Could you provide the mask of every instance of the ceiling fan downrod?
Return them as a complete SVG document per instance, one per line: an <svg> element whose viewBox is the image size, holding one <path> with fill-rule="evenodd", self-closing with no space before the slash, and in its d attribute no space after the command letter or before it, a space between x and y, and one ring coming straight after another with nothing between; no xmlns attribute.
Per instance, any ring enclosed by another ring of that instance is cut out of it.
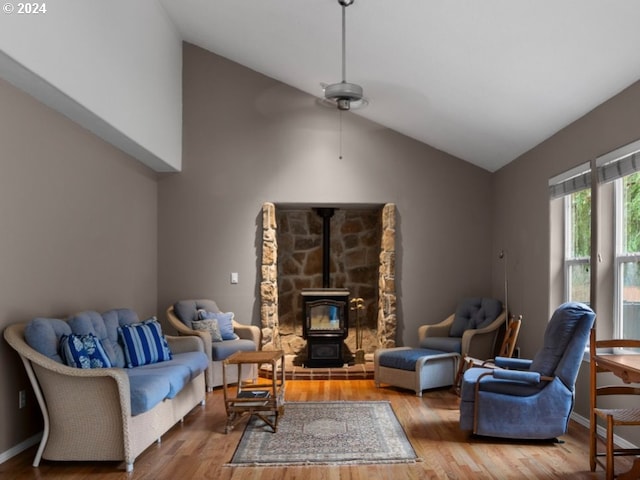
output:
<svg viewBox="0 0 640 480"><path fill-rule="evenodd" d="M325 87L325 98L336 102L338 109L345 111L351 109L351 102L362 100L363 96L363 90L361 86L346 81L346 8L354 3L355 0L337 0L342 8L342 81L339 83L332 84Z"/></svg>

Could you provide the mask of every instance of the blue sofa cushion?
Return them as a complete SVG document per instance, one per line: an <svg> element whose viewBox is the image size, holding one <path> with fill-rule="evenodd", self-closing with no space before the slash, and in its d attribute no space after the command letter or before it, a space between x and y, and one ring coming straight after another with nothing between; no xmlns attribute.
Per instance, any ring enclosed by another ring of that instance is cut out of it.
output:
<svg viewBox="0 0 640 480"><path fill-rule="evenodd" d="M31 347L40 353L59 363L64 363L60 353L59 347L60 339L63 335L70 335L72 332L68 323L60 319L37 317L32 320L26 325L24 334L26 343Z"/></svg>
<svg viewBox="0 0 640 480"><path fill-rule="evenodd" d="M129 378L130 391L131 411L132 416L143 413L149 410L169 396L171 387L164 371L156 374L149 372L141 372L142 367L138 367L134 369L125 369Z"/></svg>
<svg viewBox="0 0 640 480"><path fill-rule="evenodd" d="M387 351L382 351L378 356L379 365L385 367L410 371L415 371L416 362L422 357L435 355L444 353L444 351L428 349L410 349L396 350L392 349Z"/></svg>
<svg viewBox="0 0 640 480"><path fill-rule="evenodd" d="M168 377L172 377L170 370L176 367L182 371L180 374L185 376L187 382L195 378L208 368L208 357L202 352L194 351L192 352L184 352L173 355L172 359L168 361L141 366L134 369L138 372L153 372L154 374L165 370L169 373ZM177 382L173 389L178 393L181 388Z"/></svg>
<svg viewBox="0 0 640 480"><path fill-rule="evenodd" d="M171 365L165 365L166 362L150 364L130 369L134 374L129 374L130 378L134 376L142 375L161 376L167 383L169 390L164 398L174 398L191 379L191 372L188 366L183 364L175 363Z"/></svg>
<svg viewBox="0 0 640 480"><path fill-rule="evenodd" d="M196 351L191 352L184 352L173 355L172 360L162 363L165 365L179 364L187 367L190 372L190 379L193 379L205 371L209 366L209 361L204 352Z"/></svg>
<svg viewBox="0 0 640 480"><path fill-rule="evenodd" d="M461 337L425 337L420 343L420 348L426 349L437 350L447 352L454 352L461 353L461 346L462 344Z"/></svg>
<svg viewBox="0 0 640 480"><path fill-rule="evenodd" d="M256 351L256 345L253 341L245 339L239 339L237 340L227 340L215 343L212 344L212 361L219 361L225 359L237 351Z"/></svg>
<svg viewBox="0 0 640 480"><path fill-rule="evenodd" d="M165 339L158 321L153 317L143 322L135 324L123 325L119 328L120 335L124 348L126 363L128 368L136 367L153 363L162 362L171 359L171 352Z"/></svg>
<svg viewBox="0 0 640 480"><path fill-rule="evenodd" d="M174 398L188 382L200 375L208 366L208 357L202 352L184 352L173 355L172 359L164 362L149 364L126 370L130 380L132 416L142 413L152 408L162 400Z"/></svg>
<svg viewBox="0 0 640 480"><path fill-rule="evenodd" d="M490 298L469 298L461 301L456 310L454 320L450 330L450 336L457 337L461 337L465 330L482 328L487 326L500 315L503 306L499 300Z"/></svg>
<svg viewBox="0 0 640 480"><path fill-rule="evenodd" d="M63 335L60 340L60 346L61 356L67 365L76 368L110 368L112 365L102 345L102 342L94 335L90 333L86 335L78 335L74 334L68 335Z"/></svg>

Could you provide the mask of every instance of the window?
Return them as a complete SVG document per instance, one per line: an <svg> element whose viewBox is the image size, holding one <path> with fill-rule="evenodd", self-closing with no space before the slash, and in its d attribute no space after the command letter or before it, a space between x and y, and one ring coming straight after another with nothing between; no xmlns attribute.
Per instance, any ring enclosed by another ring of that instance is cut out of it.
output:
<svg viewBox="0 0 640 480"><path fill-rule="evenodd" d="M591 237L591 189L583 189L565 196L565 258L564 262L565 288L565 301L574 301L590 304L590 259Z"/></svg>
<svg viewBox="0 0 640 480"><path fill-rule="evenodd" d="M622 338L640 338L640 172L636 172L616 180L616 244L615 273L616 278L614 295L615 301L616 335Z"/></svg>
<svg viewBox="0 0 640 480"><path fill-rule="evenodd" d="M598 332L604 338L640 339L640 139L576 167L549 180L550 198L550 299L552 306L564 301L576 301L588 304L598 309ZM592 222L598 230L598 238L591 238ZM592 248L598 252L597 264L591 257ZM593 196L597 199L598 208L592 211ZM593 174L597 180L592 191Z"/></svg>
<svg viewBox="0 0 640 480"><path fill-rule="evenodd" d="M563 215L559 211L554 223L558 228L558 236L552 235L557 244L562 246L556 266L558 273L562 275L562 301L575 301L590 304L591 284L590 258L591 248L591 182L590 163L585 163L550 180L549 185L551 199L557 199L564 202Z"/></svg>
<svg viewBox="0 0 640 480"><path fill-rule="evenodd" d="M613 288L613 312L614 316L613 335L618 338L640 338L640 141L623 147L602 157L597 160L599 184L613 181L615 211L613 224L615 233L613 253Z"/></svg>

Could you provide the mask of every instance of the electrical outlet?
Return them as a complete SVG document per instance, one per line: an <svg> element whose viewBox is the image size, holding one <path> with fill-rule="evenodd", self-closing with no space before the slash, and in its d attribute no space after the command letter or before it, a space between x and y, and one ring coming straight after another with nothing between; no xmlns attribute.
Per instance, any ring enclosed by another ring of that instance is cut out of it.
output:
<svg viewBox="0 0 640 480"><path fill-rule="evenodd" d="M22 409L26 407L26 391L24 390L20 390L19 393L19 409Z"/></svg>
<svg viewBox="0 0 640 480"><path fill-rule="evenodd" d="M237 284L239 283L239 279L238 274L237 272L233 272L232 271L230 280L231 284Z"/></svg>

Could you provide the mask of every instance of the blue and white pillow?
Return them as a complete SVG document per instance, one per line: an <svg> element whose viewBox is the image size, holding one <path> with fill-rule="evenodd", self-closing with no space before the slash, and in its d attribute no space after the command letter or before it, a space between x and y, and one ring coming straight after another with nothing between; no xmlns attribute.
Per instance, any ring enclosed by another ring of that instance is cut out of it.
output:
<svg viewBox="0 0 640 480"><path fill-rule="evenodd" d="M126 364L128 368L170 360L172 356L171 352L162 331L161 326L155 317L153 317L143 322L119 326L118 330L124 349Z"/></svg>
<svg viewBox="0 0 640 480"><path fill-rule="evenodd" d="M234 312L208 312L204 310L198 310L198 317L200 320L209 319L214 319L217 321L222 340L235 340L239 339L238 335L234 333L233 321L234 317Z"/></svg>
<svg viewBox="0 0 640 480"><path fill-rule="evenodd" d="M77 368L110 368L112 365L110 360L104 349L100 339L90 333L86 335L79 335L73 334L67 335L63 335L60 340L60 354L65 363L69 366Z"/></svg>
<svg viewBox="0 0 640 480"><path fill-rule="evenodd" d="M198 331L206 331L210 333L213 342L220 342L223 340L221 334L218 324L217 319L205 319L203 320L196 320L192 321L192 329Z"/></svg>

